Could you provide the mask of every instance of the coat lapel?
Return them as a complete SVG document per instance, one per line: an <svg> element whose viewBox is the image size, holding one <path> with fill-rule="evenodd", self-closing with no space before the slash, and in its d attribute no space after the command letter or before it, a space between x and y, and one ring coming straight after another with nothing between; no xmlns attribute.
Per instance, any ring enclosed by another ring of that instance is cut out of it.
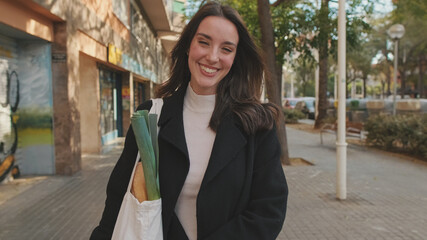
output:
<svg viewBox="0 0 427 240"><path fill-rule="evenodd" d="M202 188L208 184L229 162L235 158L237 154L246 144L246 138L243 134L241 130L236 125L231 115L224 118L218 128L211 155L208 165L201 187Z"/></svg>
<svg viewBox="0 0 427 240"><path fill-rule="evenodd" d="M159 138L161 138L168 142L180 150L186 157L188 160L188 151L186 143L184 130L183 119L183 104L185 93L186 88L181 86L181 89L174 95L168 98L164 99L164 103L158 124L160 128L159 134Z"/></svg>
<svg viewBox="0 0 427 240"><path fill-rule="evenodd" d="M160 129L158 137L159 141L160 160L160 188L162 199L162 213L164 237L166 240L168 237L169 229L171 225L175 226L173 222L173 218L175 205L189 170L189 160L187 147L185 139L183 123L183 101L185 94L185 87L181 87L181 89L176 93L170 97L164 99L162 110L158 123Z"/></svg>

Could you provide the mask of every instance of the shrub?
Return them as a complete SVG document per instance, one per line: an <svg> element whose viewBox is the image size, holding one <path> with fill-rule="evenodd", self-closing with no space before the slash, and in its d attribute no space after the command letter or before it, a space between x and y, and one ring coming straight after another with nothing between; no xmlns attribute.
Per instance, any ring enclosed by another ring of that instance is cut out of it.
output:
<svg viewBox="0 0 427 240"><path fill-rule="evenodd" d="M305 118L305 114L300 111L301 110L293 109L283 109L284 116L285 118L285 122L288 123L292 124L293 123L298 123L298 120L301 119Z"/></svg>
<svg viewBox="0 0 427 240"><path fill-rule="evenodd" d="M399 115L395 116L385 115L380 115L369 118L365 124L365 130L368 131L367 142L372 145L391 151L400 151L413 154L427 158L427 114L423 114L422 116L418 115Z"/></svg>
<svg viewBox="0 0 427 240"><path fill-rule="evenodd" d="M359 108L359 101L357 100L351 100L350 103L350 109L353 110L358 110Z"/></svg>
<svg viewBox="0 0 427 240"><path fill-rule="evenodd" d="M322 121L322 123L327 124L333 124L337 123L337 117L329 115L327 115Z"/></svg>

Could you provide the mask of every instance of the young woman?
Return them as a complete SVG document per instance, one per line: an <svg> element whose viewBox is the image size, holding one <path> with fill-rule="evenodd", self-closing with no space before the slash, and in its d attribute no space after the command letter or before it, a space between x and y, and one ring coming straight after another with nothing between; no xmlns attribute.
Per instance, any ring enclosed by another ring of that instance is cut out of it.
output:
<svg viewBox="0 0 427 240"><path fill-rule="evenodd" d="M160 128L158 139L159 143L159 170L162 205L163 237L167 239L179 240L184 239L253 239L262 240L275 239L281 230L285 218L288 190L280 159L280 147L276 134L274 125L279 109L271 104L261 104L260 100L263 71L263 63L257 48L238 13L232 8L213 2L209 2L201 8L189 22L172 52L171 78L161 86L158 92L164 103L158 124ZM112 234L123 197L127 188L138 151L131 127L127 134L123 152L112 173L108 184L106 206L99 225L92 234L91 239L110 239ZM148 100L137 109L150 109L153 103Z"/></svg>

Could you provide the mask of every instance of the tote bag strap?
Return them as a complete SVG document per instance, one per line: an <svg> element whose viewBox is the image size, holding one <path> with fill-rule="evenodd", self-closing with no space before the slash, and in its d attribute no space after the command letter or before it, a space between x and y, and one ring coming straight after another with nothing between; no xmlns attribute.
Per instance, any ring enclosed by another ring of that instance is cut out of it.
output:
<svg viewBox="0 0 427 240"><path fill-rule="evenodd" d="M150 100L153 102L153 105L152 105L149 113L153 114L157 114L157 124L159 123L160 115L162 112L163 103L163 99L161 98L155 98ZM157 125L157 133L159 133L160 127L159 129L159 125Z"/></svg>
<svg viewBox="0 0 427 240"><path fill-rule="evenodd" d="M156 99L152 99L152 106L149 112L149 113L153 114L157 114L157 123L159 120L163 104L163 99L161 98L154 98ZM157 130L159 131L159 126Z"/></svg>
<svg viewBox="0 0 427 240"><path fill-rule="evenodd" d="M149 112L149 113L156 114L157 114L159 119L161 112L161 111L163 104L163 99L161 98L154 98L156 99L152 99L152 106Z"/></svg>

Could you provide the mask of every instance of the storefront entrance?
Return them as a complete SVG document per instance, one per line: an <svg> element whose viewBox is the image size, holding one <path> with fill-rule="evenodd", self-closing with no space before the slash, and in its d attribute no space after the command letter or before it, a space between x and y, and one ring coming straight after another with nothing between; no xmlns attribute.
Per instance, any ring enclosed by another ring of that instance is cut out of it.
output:
<svg viewBox="0 0 427 240"><path fill-rule="evenodd" d="M101 136L101 140L102 146L109 142L119 137L123 136L122 111L122 78L121 73L106 68L100 67L99 69L100 91L100 120Z"/></svg>

